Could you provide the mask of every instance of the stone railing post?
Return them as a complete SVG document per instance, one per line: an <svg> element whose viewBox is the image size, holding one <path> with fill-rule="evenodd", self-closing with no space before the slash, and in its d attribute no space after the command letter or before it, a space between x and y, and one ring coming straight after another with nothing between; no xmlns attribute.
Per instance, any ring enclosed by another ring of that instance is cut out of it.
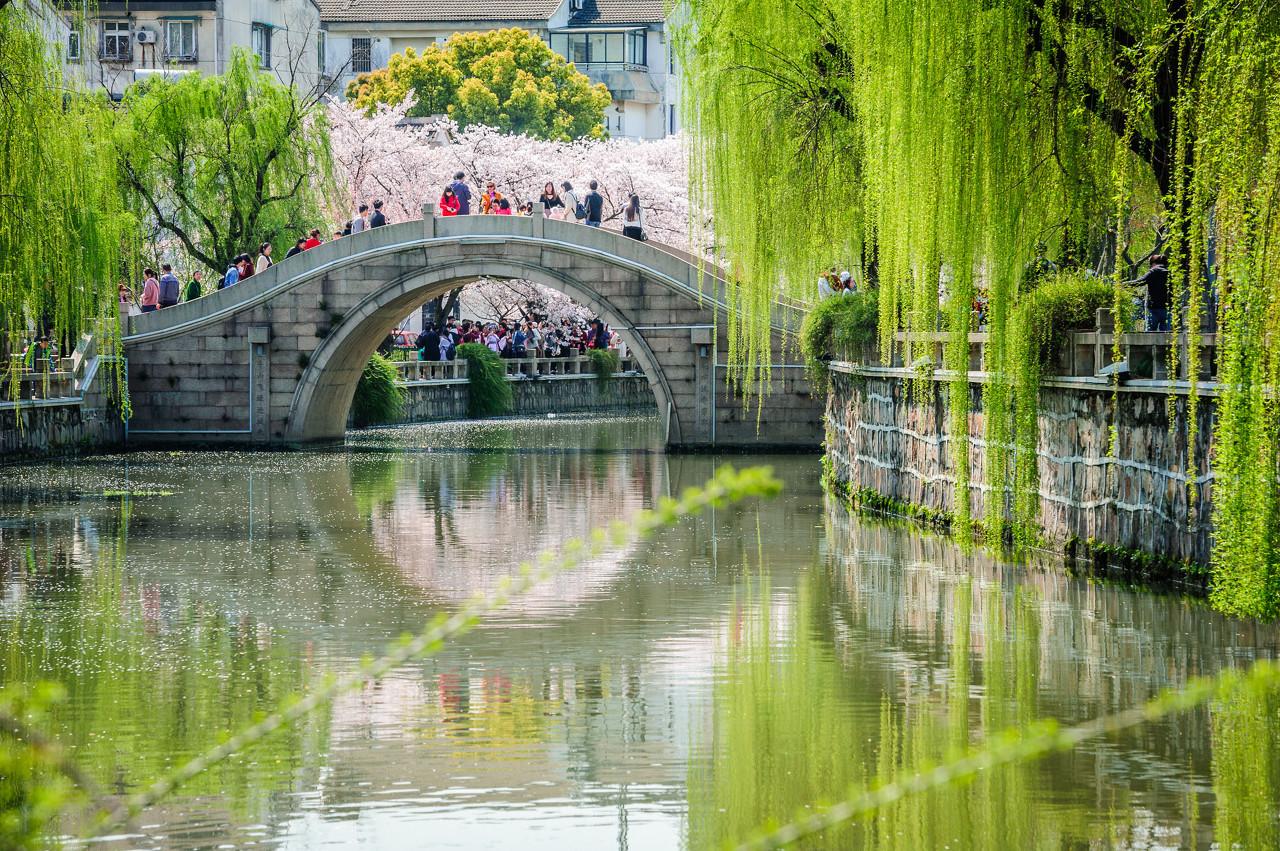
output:
<svg viewBox="0 0 1280 851"><path fill-rule="evenodd" d="M432 202L426 202L422 206L424 229L424 237L429 240L435 238L435 220L436 204Z"/></svg>
<svg viewBox="0 0 1280 851"><path fill-rule="evenodd" d="M545 225L546 209L545 205L541 200L533 204L532 227L532 233L533 237L539 239L543 238L545 231Z"/></svg>

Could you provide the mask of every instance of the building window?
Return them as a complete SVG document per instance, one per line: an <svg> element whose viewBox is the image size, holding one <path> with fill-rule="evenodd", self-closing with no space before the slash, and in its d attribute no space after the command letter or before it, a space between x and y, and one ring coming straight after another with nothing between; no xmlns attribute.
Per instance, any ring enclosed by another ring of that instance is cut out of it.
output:
<svg viewBox="0 0 1280 851"><path fill-rule="evenodd" d="M126 20L103 20L102 25L102 34L100 52L101 60L117 62L133 62L132 32L130 22Z"/></svg>
<svg viewBox="0 0 1280 851"><path fill-rule="evenodd" d="M271 45L273 28L269 25L254 22L251 29L253 51L258 58L261 69L268 69L272 68Z"/></svg>
<svg viewBox="0 0 1280 851"><path fill-rule="evenodd" d="M68 34L66 50L66 60L69 62L79 62L81 59L81 35L78 29L72 29Z"/></svg>
<svg viewBox="0 0 1280 851"><path fill-rule="evenodd" d="M647 66L647 40L645 31L641 30L627 33L627 54L626 61L631 64L642 66Z"/></svg>
<svg viewBox="0 0 1280 851"><path fill-rule="evenodd" d="M164 59L171 61L195 61L197 57L196 32L197 21L193 20L165 20L164 25Z"/></svg>
<svg viewBox="0 0 1280 851"><path fill-rule="evenodd" d="M317 37L316 41L317 47L317 73L323 77L326 67L326 45L327 33L322 30L317 32Z"/></svg>
<svg viewBox="0 0 1280 851"><path fill-rule="evenodd" d="M351 65L353 73L369 73L372 69L372 40L368 38L353 38L351 44Z"/></svg>
<svg viewBox="0 0 1280 851"><path fill-rule="evenodd" d="M554 33L551 37L551 48L573 63L581 65L592 64L621 64L625 62L645 65L643 40L644 32L602 32ZM635 37L638 33L639 37L638 49Z"/></svg>

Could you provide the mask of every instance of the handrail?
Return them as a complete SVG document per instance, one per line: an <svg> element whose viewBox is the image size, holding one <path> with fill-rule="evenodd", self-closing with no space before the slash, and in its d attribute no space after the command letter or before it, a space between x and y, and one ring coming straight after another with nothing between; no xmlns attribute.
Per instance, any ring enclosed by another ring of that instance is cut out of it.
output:
<svg viewBox="0 0 1280 851"><path fill-rule="evenodd" d="M545 378L576 377L595 377L594 364L590 357L580 355L566 357L539 357L511 358L503 360L509 380L515 381ZM438 383L442 384L464 382L468 380L467 360L461 358L448 361L425 361L413 360L392 362L399 374L399 382L407 384ZM631 376L642 374L632 357L621 357L615 375Z"/></svg>

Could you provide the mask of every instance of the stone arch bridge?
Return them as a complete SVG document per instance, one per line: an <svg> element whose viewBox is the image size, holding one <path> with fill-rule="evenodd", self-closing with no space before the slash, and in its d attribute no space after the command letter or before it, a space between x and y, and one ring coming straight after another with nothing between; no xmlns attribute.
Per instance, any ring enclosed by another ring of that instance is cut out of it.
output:
<svg viewBox="0 0 1280 851"><path fill-rule="evenodd" d="M280 262L262 274L198 300L129 319L124 341L133 414L128 431L130 444L214 444L280 446L341 440L361 369L388 331L420 304L482 276L531 280L563 292L594 312L623 334L653 389L669 448L818 448L822 434L822 402L812 398L799 358L785 356L784 339L799 317L781 306L775 313L770 380L759 412L728 391L726 380L725 284L715 273L679 251L577 224L534 217L478 216L436 218L428 206L425 219L393 225L334 241Z"/></svg>

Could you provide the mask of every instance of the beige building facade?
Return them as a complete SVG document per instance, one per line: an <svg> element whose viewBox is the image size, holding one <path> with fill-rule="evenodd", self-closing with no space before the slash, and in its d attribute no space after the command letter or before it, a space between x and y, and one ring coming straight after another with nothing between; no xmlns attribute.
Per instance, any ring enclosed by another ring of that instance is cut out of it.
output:
<svg viewBox="0 0 1280 851"><path fill-rule="evenodd" d="M313 91L322 81L320 70L324 63L324 37L317 3L310 0L104 0L93 5L64 3L61 8L69 23L62 52L70 75L119 99L131 83L149 76L187 73L218 74L225 72L237 48L255 54L262 69L303 91Z"/></svg>

